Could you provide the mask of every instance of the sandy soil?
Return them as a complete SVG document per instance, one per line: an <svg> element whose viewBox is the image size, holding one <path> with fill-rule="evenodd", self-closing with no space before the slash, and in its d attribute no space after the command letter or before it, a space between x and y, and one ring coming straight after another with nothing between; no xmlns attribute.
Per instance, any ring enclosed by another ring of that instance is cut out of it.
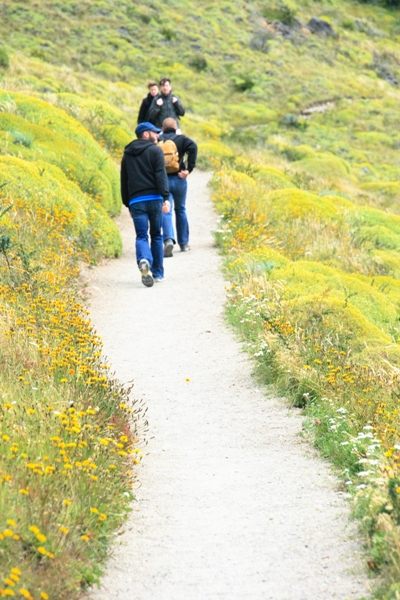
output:
<svg viewBox="0 0 400 600"><path fill-rule="evenodd" d="M362 566L360 545L348 520L348 507L329 468L299 436L302 416L281 401L268 396L251 379L252 363L224 322L225 284L220 268L221 264L210 231L217 226L207 187L209 175L195 171L189 178L188 210L191 227L191 253L176 253L165 261L166 280L147 289L143 286L135 263L134 228L127 211L118 219L124 239L123 259L108 262L89 273L92 321L104 341L104 351L121 382L134 381L133 395L146 401L151 436L139 471L140 485L129 522L116 542L99 589L92 590L91 600L245 600L303 600L356 599L366 594L367 578Z"/></svg>

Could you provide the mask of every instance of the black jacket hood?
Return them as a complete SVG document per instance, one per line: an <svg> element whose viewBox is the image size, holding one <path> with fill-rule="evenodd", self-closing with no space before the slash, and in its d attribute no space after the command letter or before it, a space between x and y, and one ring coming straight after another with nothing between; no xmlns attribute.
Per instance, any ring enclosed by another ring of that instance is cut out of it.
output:
<svg viewBox="0 0 400 600"><path fill-rule="evenodd" d="M135 156L141 155L143 151L145 151L149 146L153 146L154 144L155 143L150 140L140 139L136 139L129 143L124 149L124 153Z"/></svg>

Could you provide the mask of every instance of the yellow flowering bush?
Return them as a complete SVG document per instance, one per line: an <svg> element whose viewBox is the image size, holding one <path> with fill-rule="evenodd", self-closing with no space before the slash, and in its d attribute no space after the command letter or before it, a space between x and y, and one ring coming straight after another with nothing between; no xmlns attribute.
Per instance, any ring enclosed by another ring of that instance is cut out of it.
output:
<svg viewBox="0 0 400 600"><path fill-rule="evenodd" d="M92 249L97 247L100 252L106 256L119 256L121 252L121 239L119 231L102 206L89 195L84 193L75 182L70 180L60 168L43 160L29 161L9 155L0 157L0 182L4 182L3 197L10 198L10 203L14 197L26 200L29 210L45 209L51 213L63 213L67 221L67 231L81 248Z"/></svg>
<svg viewBox="0 0 400 600"><path fill-rule="evenodd" d="M214 198L220 218L216 239L227 257L227 267L232 283L228 313L247 341L249 349L256 359L259 375L292 400L295 406L304 408L308 417L306 428L324 455L329 456L340 471L353 495L356 514L362 516L375 565L388 564L388 579L396 582L400 574L397 558L397 540L400 533L400 397L399 376L400 358L399 329L400 285L398 263L399 216L372 207L358 206L348 199L329 191L321 194L296 188L276 189L267 193L257 182L257 171L248 168L245 174L222 166L213 179Z"/></svg>
<svg viewBox="0 0 400 600"><path fill-rule="evenodd" d="M228 159L233 157L233 152L228 146L217 140L201 142L198 145L198 151L199 157L198 162L198 166L204 167L211 168L216 166L221 159Z"/></svg>
<svg viewBox="0 0 400 600"><path fill-rule="evenodd" d="M110 215L119 212L117 171L111 159L80 123L60 109L24 94L0 91L0 98L0 355L0 569L3 575L0 585L0 597L49 598L72 599L80 596L82 589L98 578L108 539L112 536L129 509L136 468L142 458L137 427L141 406L129 399L129 392L114 379L102 356L102 343L91 324L77 283L81 263L94 261L103 256L120 256L122 239Z"/></svg>
<svg viewBox="0 0 400 600"><path fill-rule="evenodd" d="M80 261L84 258L69 234L74 217L66 208L37 204L13 196L11 204L0 203L0 397L0 559L2 571L9 574L0 585L0 595L11 595L17 581L28 597L76 598L83 586L93 581L99 573L98 563L105 553L104 542L121 522L131 500L134 468L141 458L135 420L140 409L128 400L129 390L123 389L112 377L101 355L102 344L91 324L76 284Z"/></svg>
<svg viewBox="0 0 400 600"><path fill-rule="evenodd" d="M77 182L82 191L88 194L105 207L109 214L116 215L120 211L119 182L117 172L112 161L88 132L77 120L69 116L63 111L43 101L25 94L0 90L0 103L13 103L13 113L0 110L0 132L1 154L14 155L29 161L40 159L57 166L66 174L68 178Z"/></svg>
<svg viewBox="0 0 400 600"><path fill-rule="evenodd" d="M261 166L255 171L254 176L255 180L261 183L269 189L277 189L294 188L296 187L292 181L284 172L279 169L269 166Z"/></svg>

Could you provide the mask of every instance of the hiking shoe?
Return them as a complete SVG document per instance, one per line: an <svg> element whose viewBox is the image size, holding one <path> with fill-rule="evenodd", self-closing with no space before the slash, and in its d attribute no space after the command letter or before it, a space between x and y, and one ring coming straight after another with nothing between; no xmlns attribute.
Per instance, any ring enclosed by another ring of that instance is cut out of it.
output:
<svg viewBox="0 0 400 600"><path fill-rule="evenodd" d="M139 269L141 273L141 275L142 283L147 287L152 287L154 283L154 280L152 275L150 271L150 266L149 262L145 259L141 259L139 263Z"/></svg>
<svg viewBox="0 0 400 600"><path fill-rule="evenodd" d="M164 243L164 257L172 257L173 255L174 244L172 239L167 239Z"/></svg>
<svg viewBox="0 0 400 600"><path fill-rule="evenodd" d="M185 252L190 251L190 246L187 244L182 244L184 245L180 245L181 252Z"/></svg>

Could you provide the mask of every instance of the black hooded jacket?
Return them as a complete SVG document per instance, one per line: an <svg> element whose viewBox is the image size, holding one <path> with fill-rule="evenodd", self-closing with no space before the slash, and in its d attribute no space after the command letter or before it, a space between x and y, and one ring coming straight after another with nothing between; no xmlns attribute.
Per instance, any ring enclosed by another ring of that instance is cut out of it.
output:
<svg viewBox="0 0 400 600"><path fill-rule="evenodd" d="M121 165L121 195L124 206L129 206L129 201L134 198L141 196L154 195L161 195L164 201L169 199L169 191L167 175L165 168L163 150L150 140L140 139L136 139L125 147Z"/></svg>
<svg viewBox="0 0 400 600"><path fill-rule="evenodd" d="M197 144L190 138L182 134L177 134L175 129L171 128L167 128L159 137L160 140L172 140L175 142L179 155L180 171L188 169L187 170L191 173L195 167L197 155ZM187 156L187 166L185 162L185 156Z"/></svg>
<svg viewBox="0 0 400 600"><path fill-rule="evenodd" d="M185 110L179 98L171 92L167 94L161 93L154 97L151 103L148 113L148 117L151 123L153 123L156 127L161 128L165 118L173 118L179 122L179 117L185 115ZM161 98L163 100L163 104L161 106L157 105L157 101ZM174 96L178 99L175 103L171 100Z"/></svg>
<svg viewBox="0 0 400 600"><path fill-rule="evenodd" d="M149 121L148 117L148 113L153 99L153 97L149 92L145 99L144 97L139 110L137 122L138 124L144 122Z"/></svg>

